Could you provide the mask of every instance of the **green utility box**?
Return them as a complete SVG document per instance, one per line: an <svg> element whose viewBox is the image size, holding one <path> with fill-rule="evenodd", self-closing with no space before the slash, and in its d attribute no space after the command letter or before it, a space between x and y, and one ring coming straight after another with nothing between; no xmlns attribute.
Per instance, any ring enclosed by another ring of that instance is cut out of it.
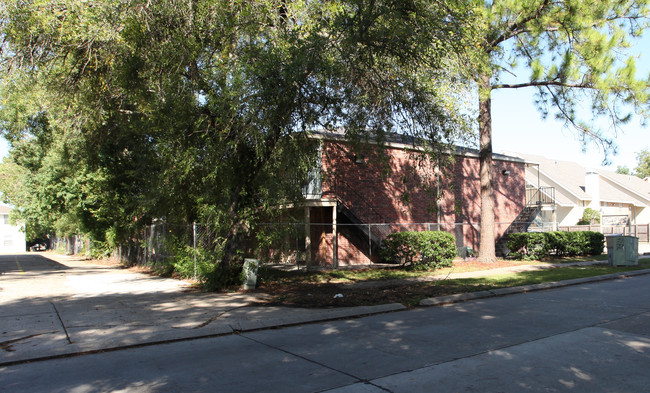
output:
<svg viewBox="0 0 650 393"><path fill-rule="evenodd" d="M631 266L638 265L638 238L633 236L617 235L606 236L606 241L608 256L608 261L610 266Z"/></svg>

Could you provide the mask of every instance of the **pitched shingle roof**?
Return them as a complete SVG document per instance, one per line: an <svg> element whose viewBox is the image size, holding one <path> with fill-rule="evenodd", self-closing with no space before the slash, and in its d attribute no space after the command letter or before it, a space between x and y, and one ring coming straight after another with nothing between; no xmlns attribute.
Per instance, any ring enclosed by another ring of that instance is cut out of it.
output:
<svg viewBox="0 0 650 393"><path fill-rule="evenodd" d="M517 153L519 157L525 159L528 163L533 164L527 167L526 179L531 183L537 185L537 168L534 164L538 164L540 173L546 176L556 183L561 186L562 190L555 189L557 202L561 205L575 204L574 199L589 201L593 197L585 192L585 174L589 171L597 172L600 176L599 188L600 200L604 202L619 203L628 203L637 206L650 206L650 183L631 175L624 175L598 168L599 169L588 168L574 162L551 159L536 155ZM549 184L540 176L540 186L555 186L555 184Z"/></svg>

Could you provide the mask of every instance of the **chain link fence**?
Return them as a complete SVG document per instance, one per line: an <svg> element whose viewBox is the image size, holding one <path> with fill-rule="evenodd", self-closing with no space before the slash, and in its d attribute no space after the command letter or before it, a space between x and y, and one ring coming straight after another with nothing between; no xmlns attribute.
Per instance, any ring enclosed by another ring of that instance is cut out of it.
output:
<svg viewBox="0 0 650 393"><path fill-rule="evenodd" d="M275 242L257 248L259 258L263 261L276 264L294 265L302 269L310 266L339 267L382 263L381 243L391 233L407 231L442 231L451 233L455 238L460 257L472 257L478 248L480 226L475 223L385 223L360 224L340 223L335 225L328 223L296 223L294 224L264 224L270 228L274 228L276 233L282 235L276 237ZM500 223L496 226L497 233L503 233L510 224Z"/></svg>
<svg viewBox="0 0 650 393"><path fill-rule="evenodd" d="M325 223L266 223L256 226L246 244L240 245L240 249L247 255L257 258L264 263L279 264L301 268L310 266L339 267L383 263L380 252L382 241L391 233L407 231L444 231L454 235L460 257L473 257L478 249L480 234L480 225L476 223L379 223L375 224ZM185 255L194 255L194 272L196 276L196 255L204 251L219 253L223 240L211 225L196 223L189 225L181 225L158 222L143 229L141 235L116 250L115 257L128 264L144 264L150 266L165 266L181 250L185 250ZM81 236L73 236L65 238L56 238L51 241L50 248L70 254L83 254L90 255L93 246L90 240ZM513 223L496 223L495 228L495 235L498 240ZM540 226L530 230L542 231L555 229ZM648 229L644 228L634 233L647 236ZM602 228L579 228L583 230L602 230Z"/></svg>

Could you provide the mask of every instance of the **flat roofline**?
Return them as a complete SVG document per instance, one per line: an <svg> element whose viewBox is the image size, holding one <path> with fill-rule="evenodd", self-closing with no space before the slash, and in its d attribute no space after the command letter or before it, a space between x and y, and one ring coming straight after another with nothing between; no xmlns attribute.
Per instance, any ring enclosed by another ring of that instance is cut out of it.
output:
<svg viewBox="0 0 650 393"><path fill-rule="evenodd" d="M424 150L416 144L414 138L407 135L397 134L388 134L384 146L402 150ZM340 131L314 130L308 132L311 139L343 142L349 142L345 137L344 132ZM447 149L444 153L467 157L479 158L479 150L461 146L454 146L454 150ZM527 164L527 161L518 157L509 156L493 152L492 157L494 160ZM376 140L371 139L367 142L374 145L379 144Z"/></svg>

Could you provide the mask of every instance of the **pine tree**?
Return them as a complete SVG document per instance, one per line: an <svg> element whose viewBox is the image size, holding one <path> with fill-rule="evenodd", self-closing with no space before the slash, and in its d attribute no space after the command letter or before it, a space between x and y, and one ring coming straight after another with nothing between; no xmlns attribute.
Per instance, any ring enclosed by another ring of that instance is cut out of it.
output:
<svg viewBox="0 0 650 393"><path fill-rule="evenodd" d="M632 40L640 36L648 26L649 8L647 0L488 0L476 2L476 13L482 20L482 41L477 49L475 82L478 88L481 176L481 199L482 205L479 258L484 261L495 261L494 203L492 164L491 93L496 89L536 88L535 102L543 117L552 114L576 132L583 143L595 142L608 151L615 149L611 133L596 126L598 119L605 119L613 130L631 120L633 113L647 112L650 78L638 75L634 56L626 54Z"/></svg>

